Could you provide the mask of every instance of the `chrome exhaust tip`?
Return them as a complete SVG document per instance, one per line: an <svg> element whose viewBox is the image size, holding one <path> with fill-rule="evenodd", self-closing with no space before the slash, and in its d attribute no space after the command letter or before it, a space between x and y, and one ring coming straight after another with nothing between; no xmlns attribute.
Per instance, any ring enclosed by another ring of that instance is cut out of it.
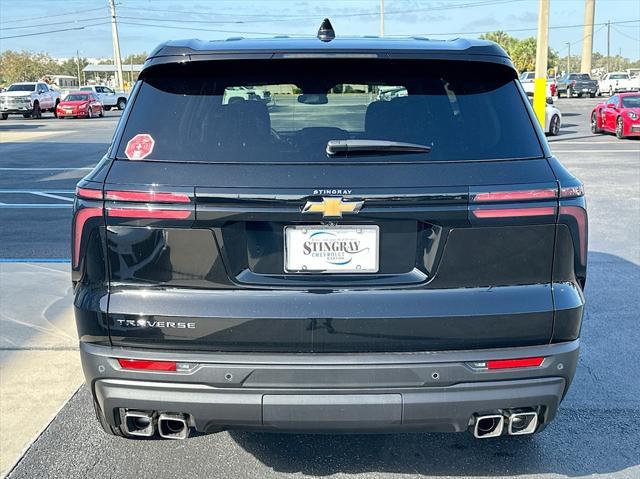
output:
<svg viewBox="0 0 640 479"><path fill-rule="evenodd" d="M185 414L161 413L158 419L158 431L160 436L167 439L186 439L189 434L189 428Z"/></svg>
<svg viewBox="0 0 640 479"><path fill-rule="evenodd" d="M520 412L516 413L510 413L508 416L508 435L525 435L534 433L538 425L538 414L535 412Z"/></svg>
<svg viewBox="0 0 640 479"><path fill-rule="evenodd" d="M482 439L501 436L504 428L504 416L500 415L485 415L483 416L477 416L475 422L473 432L475 438Z"/></svg>
<svg viewBox="0 0 640 479"><path fill-rule="evenodd" d="M155 429L155 418L153 412L136 411L132 410L128 410L124 412L122 424L124 431L127 435L134 436L149 437L153 436Z"/></svg>

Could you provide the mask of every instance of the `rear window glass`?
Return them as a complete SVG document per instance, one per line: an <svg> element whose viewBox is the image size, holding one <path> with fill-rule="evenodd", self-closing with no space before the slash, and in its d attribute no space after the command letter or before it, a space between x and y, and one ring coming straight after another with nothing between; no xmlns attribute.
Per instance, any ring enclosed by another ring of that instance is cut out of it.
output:
<svg viewBox="0 0 640 479"><path fill-rule="evenodd" d="M146 160L205 162L310 162L362 160L389 161L444 161L541 157L542 153L530 116L515 82L515 73L501 65L450 61L326 60L315 59L230 62L205 62L193 65L161 66L147 72L132 106L116 156L125 159L126 143L140 133L153 137L154 147ZM350 139L399 141L430 146L431 151L406 154L328 157L326 151L327 141Z"/></svg>
<svg viewBox="0 0 640 479"><path fill-rule="evenodd" d="M85 94L70 94L65 97L63 101L88 101L89 97Z"/></svg>

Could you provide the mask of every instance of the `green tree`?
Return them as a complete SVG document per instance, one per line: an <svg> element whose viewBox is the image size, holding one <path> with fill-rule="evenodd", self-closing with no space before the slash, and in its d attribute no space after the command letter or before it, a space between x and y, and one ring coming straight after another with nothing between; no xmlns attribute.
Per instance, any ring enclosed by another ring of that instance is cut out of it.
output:
<svg viewBox="0 0 640 479"><path fill-rule="evenodd" d="M10 50L6 50L0 54L0 81L4 84L8 84L20 81L36 81L46 75L53 74L58 70L58 66L54 60L47 54L43 53L33 53L26 51L19 52Z"/></svg>
<svg viewBox="0 0 640 479"><path fill-rule="evenodd" d="M145 52L141 52L143 53L132 54L128 55L123 61L123 63L128 64L143 64L146 59L149 55Z"/></svg>
<svg viewBox="0 0 640 479"><path fill-rule="evenodd" d="M78 68L78 59L75 57L66 60L60 65L57 70L58 74L64 75L77 76ZM80 71L89 64L88 60L85 58L79 57L79 64Z"/></svg>
<svg viewBox="0 0 640 479"><path fill-rule="evenodd" d="M514 65L518 71L530 71L535 69L537 43L535 37L529 37L521 40L509 35L503 31L497 31L480 35L481 39L492 41L499 44L503 48L513 61ZM548 49L548 68L551 69L557 65L558 61L558 53L551 49Z"/></svg>

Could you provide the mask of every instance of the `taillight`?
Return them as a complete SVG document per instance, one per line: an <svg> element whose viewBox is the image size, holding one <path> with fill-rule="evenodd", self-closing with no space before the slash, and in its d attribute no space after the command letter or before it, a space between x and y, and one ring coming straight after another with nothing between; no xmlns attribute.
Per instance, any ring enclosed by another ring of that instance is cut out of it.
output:
<svg viewBox="0 0 640 479"><path fill-rule="evenodd" d="M73 267L75 268L79 265L80 259L80 248L84 226L89 219L96 217L101 217L103 213L103 209L100 207L86 207L77 211L73 222Z"/></svg>
<svg viewBox="0 0 640 479"><path fill-rule="evenodd" d="M192 201L187 193L178 193L151 191L131 191L109 190L103 193L102 189L95 189L83 187L76 187L76 193L77 199L99 201L107 200L121 202L152 203L145 208L140 205L134 208L122 207L110 207L105 209L107 217L142 219L168 219L179 220L189 218L192 213L192 209L165 209L154 207L153 203L188 203ZM81 246L85 224L92 218L103 216L105 210L102 205L97 207L87 205L77 210L73 222L73 267L77 268L80 263Z"/></svg>
<svg viewBox="0 0 640 479"><path fill-rule="evenodd" d="M480 219L495 218L527 217L529 217L556 215L556 207L530 207L528 208L512 208L490 209L477 209L471 210L473 216Z"/></svg>
<svg viewBox="0 0 640 479"><path fill-rule="evenodd" d="M76 197L83 199L94 199L101 200L103 199L102 190L100 189L91 189L87 188L77 187L76 190Z"/></svg>
<svg viewBox="0 0 640 479"><path fill-rule="evenodd" d="M191 201L189 195L182 193L174 193L150 191L145 192L139 191L122 191L108 190L105 194L105 199L109 200L118 201L145 202L154 202L171 203L175 202L180 203L187 203Z"/></svg>
<svg viewBox="0 0 640 479"><path fill-rule="evenodd" d="M191 214L191 210L179 210L157 209L146 209L124 208L109 208L107 211L107 216L111 217L126 218L151 219L187 219Z"/></svg>
<svg viewBox="0 0 640 479"><path fill-rule="evenodd" d="M560 198L571 198L580 197L584 196L584 190L582 185L575 186L560 187Z"/></svg>
<svg viewBox="0 0 640 479"><path fill-rule="evenodd" d="M579 256L581 265L586 265L587 247L587 211L583 208L579 206L569 206L560 206L560 216L565 215L573 218L576 224L578 235Z"/></svg>
<svg viewBox="0 0 640 479"><path fill-rule="evenodd" d="M481 192L472 196L471 201L476 203L483 202L516 201L536 200L545 199L553 199L557 198L557 189L553 188L546 188L542 189L529 189L525 190L503 191Z"/></svg>

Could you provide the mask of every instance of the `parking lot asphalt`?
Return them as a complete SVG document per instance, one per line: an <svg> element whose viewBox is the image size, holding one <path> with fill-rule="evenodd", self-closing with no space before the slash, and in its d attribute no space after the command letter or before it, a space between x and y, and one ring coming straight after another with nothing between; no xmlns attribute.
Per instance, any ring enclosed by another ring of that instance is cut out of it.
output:
<svg viewBox="0 0 640 479"><path fill-rule="evenodd" d="M270 434L231 432L194 436L185 441L129 440L106 436L96 423L87 389L82 386L29 448L8 477L14 478L191 477L260 478L283 477L517 477L523 475L536 478L584 477L640 478L640 381L636 378L640 357L638 325L640 298L640 140L619 140L609 135L591 135L587 118L597 99L561 99L556 102L564 117L560 136L549 139L554 154L585 182L590 219L589 273L581 355L577 375L556 419L543 433L530 437L478 441L468 434L345 435L339 436ZM103 155L115 127L116 117L113 112L103 120L11 120L0 123L0 257L24 261L68 259L70 198L75 182ZM3 328L15 327L3 322Z"/></svg>

